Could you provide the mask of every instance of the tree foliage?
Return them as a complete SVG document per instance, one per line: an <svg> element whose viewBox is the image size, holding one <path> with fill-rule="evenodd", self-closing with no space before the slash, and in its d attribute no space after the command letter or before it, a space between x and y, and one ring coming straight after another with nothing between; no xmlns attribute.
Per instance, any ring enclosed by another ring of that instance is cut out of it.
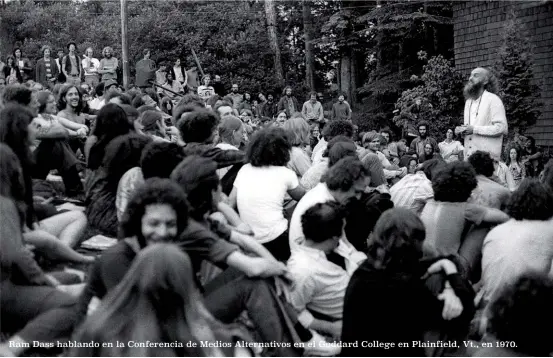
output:
<svg viewBox="0 0 553 358"><path fill-rule="evenodd" d="M393 119L396 125L406 131L413 130L420 121L424 120L430 123L430 134L439 139L444 139L447 128L453 127L460 124L463 111L463 99L462 95L463 85L463 79L460 73L455 70L450 61L441 56L431 58L424 67L424 72L420 78L421 84L412 89L404 91L396 104L396 114ZM420 53L420 58L424 59L426 54Z"/></svg>
<svg viewBox="0 0 553 358"><path fill-rule="evenodd" d="M499 95L502 99L505 108L509 126L511 134L515 131L522 133L529 127L536 123L541 114L540 90L535 81L532 68L533 62L531 43L527 37L523 25L511 14L510 18L506 23L503 38L503 44L499 51L498 60L495 65L495 70L497 74L500 87L500 91Z"/></svg>

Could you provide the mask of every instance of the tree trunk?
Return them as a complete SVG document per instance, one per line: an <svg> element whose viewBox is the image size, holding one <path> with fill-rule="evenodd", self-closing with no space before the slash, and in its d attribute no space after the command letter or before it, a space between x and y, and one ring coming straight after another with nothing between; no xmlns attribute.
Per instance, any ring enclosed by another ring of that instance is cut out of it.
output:
<svg viewBox="0 0 553 358"><path fill-rule="evenodd" d="M314 67L314 54L312 40L312 16L311 11L310 0L303 0L303 21L304 31L305 53L306 82L307 86L312 90L315 90Z"/></svg>
<svg viewBox="0 0 553 358"><path fill-rule="evenodd" d="M268 36L270 43L271 48L275 56L274 63L277 79L280 85L284 85L284 79L281 59L281 55L278 43L277 31L276 26L276 15L275 4L273 0L265 0L265 11L267 20Z"/></svg>
<svg viewBox="0 0 553 358"><path fill-rule="evenodd" d="M352 60L349 53L342 55L340 62L340 72L339 81L340 79L339 85L340 91L347 96L347 101L351 103L351 86L352 82L351 79L352 75L351 70L352 68L351 64Z"/></svg>

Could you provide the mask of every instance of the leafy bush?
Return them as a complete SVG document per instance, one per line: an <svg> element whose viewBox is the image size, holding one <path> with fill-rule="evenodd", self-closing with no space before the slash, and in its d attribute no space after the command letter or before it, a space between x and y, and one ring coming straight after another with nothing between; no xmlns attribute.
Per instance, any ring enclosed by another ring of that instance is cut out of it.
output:
<svg viewBox="0 0 553 358"><path fill-rule="evenodd" d="M464 102L462 94L463 86L463 79L461 75L450 62L440 55L429 59L427 64L423 67L424 72L420 78L422 84L403 92L395 105L396 113L392 121L406 133L410 128L416 128L417 123L423 120L430 123L430 134L438 140L444 139L447 128L459 125L462 121ZM424 58L425 54L420 52L419 57Z"/></svg>

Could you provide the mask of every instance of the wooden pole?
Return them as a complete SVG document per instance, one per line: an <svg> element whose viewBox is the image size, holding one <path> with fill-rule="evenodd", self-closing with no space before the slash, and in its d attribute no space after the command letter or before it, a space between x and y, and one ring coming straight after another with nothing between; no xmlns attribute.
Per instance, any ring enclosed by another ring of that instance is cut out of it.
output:
<svg viewBox="0 0 553 358"><path fill-rule="evenodd" d="M127 36L128 28L127 3L127 0L121 0L121 19L122 41L122 51L123 73L123 85L126 90L129 84L129 73L128 50L128 34Z"/></svg>
<svg viewBox="0 0 553 358"><path fill-rule="evenodd" d="M197 65L200 72L203 78L205 75L202 68L198 58L193 48L191 48L191 51L195 60L196 64Z"/></svg>

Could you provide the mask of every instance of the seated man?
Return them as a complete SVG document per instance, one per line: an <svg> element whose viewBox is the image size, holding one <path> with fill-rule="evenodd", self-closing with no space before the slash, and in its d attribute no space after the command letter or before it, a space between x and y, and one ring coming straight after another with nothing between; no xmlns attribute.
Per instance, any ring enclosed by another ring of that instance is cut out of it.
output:
<svg viewBox="0 0 553 358"><path fill-rule="evenodd" d="M299 245L294 250L287 264L291 276L294 282L289 301L300 314L299 319L304 326L337 338L341 336L344 297L351 276L357 268L359 263L367 259L364 254L355 255L357 261L350 261L351 257L345 257L339 256L342 260L343 265L330 261L328 257L337 247L344 232L345 214L338 204L334 202L316 204L305 212L301 218L303 231L305 238L303 245ZM351 262L347 265L345 263L346 259Z"/></svg>
<svg viewBox="0 0 553 358"><path fill-rule="evenodd" d="M432 180L432 186L434 193L434 199L428 201L421 214L421 219L426 227L426 237L423 243L425 254L430 256L449 255L461 255L466 261L467 269L471 270L477 263L481 245L465 239L465 234L470 224L477 224L486 223L495 224L502 223L508 220L509 216L499 210L478 205L467 202L472 192L477 186L476 174L473 168L467 162L454 162L448 164L435 175Z"/></svg>
<svg viewBox="0 0 553 358"><path fill-rule="evenodd" d="M502 209L506 206L511 194L510 190L493 180L492 179L494 172L494 162L489 153L481 151L475 151L468 159L468 161L476 171L477 186L469 200L470 203L478 204L497 209Z"/></svg>

